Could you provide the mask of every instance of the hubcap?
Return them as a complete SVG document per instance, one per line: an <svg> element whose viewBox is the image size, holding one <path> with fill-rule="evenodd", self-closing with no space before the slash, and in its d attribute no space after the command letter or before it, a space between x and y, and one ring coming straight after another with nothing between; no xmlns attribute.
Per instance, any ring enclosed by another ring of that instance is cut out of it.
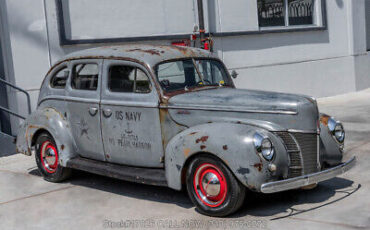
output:
<svg viewBox="0 0 370 230"><path fill-rule="evenodd" d="M41 158L41 162L44 169L49 173L53 173L56 171L58 164L58 154L57 150L53 144L49 141L45 141L41 146L40 154Z"/></svg>
<svg viewBox="0 0 370 230"><path fill-rule="evenodd" d="M212 197L217 196L220 192L220 182L216 174L212 173L213 172L210 172L206 173L202 180L202 186L204 189L207 195L208 196Z"/></svg>
<svg viewBox="0 0 370 230"><path fill-rule="evenodd" d="M198 167L194 175L194 188L197 195L201 202L210 207L217 207L221 205L226 198L227 190L227 185L226 180L221 170L215 165L206 163Z"/></svg>

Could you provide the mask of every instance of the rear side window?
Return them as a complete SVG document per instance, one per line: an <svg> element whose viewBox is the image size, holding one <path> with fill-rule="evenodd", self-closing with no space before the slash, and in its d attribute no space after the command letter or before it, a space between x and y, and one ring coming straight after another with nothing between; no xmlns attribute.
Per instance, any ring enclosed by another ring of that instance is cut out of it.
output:
<svg viewBox="0 0 370 230"><path fill-rule="evenodd" d="M99 71L98 66L97 64L79 64L74 66L73 71L72 80L71 84L73 89L84 90L88 90L93 91L97 90L98 82Z"/></svg>
<svg viewBox="0 0 370 230"><path fill-rule="evenodd" d="M64 89L66 85L67 80L69 75L69 69L66 67L64 67L56 73L54 75L51 79L50 84L51 87L57 89Z"/></svg>
<svg viewBox="0 0 370 230"><path fill-rule="evenodd" d="M140 69L135 67L129 66L112 66L109 70L108 87L111 92L132 93L149 93L151 90L151 85L149 80L146 74Z"/></svg>

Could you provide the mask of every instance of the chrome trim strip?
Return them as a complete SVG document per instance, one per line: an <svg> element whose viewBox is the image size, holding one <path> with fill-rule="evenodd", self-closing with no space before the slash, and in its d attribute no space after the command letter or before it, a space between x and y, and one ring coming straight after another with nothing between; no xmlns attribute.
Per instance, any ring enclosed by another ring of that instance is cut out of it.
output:
<svg viewBox="0 0 370 230"><path fill-rule="evenodd" d="M342 164L326 170L319 172L315 173L294 178L273 182L262 184L261 189L261 193L272 193L284 191L302 187L330 179L335 177L346 172L355 166L356 162L356 157L353 157L348 161Z"/></svg>
<svg viewBox="0 0 370 230"><path fill-rule="evenodd" d="M287 132L292 133L296 133L311 134L317 134L317 130L300 130L292 129L288 129Z"/></svg>
<svg viewBox="0 0 370 230"><path fill-rule="evenodd" d="M183 109L194 110L213 111L217 111L236 112L257 113L277 114L294 115L298 114L298 112L294 111L273 110L262 110L242 109L236 109L232 107L216 106L218 107L206 106L183 106L179 105L175 106L170 105L172 106L160 106L160 108L167 109Z"/></svg>
<svg viewBox="0 0 370 230"><path fill-rule="evenodd" d="M63 101L68 102L88 103L99 103L100 101L99 99L91 98L76 97L64 96L60 96L57 95L53 96L49 96L45 97L37 103L39 107L43 102L51 100Z"/></svg>

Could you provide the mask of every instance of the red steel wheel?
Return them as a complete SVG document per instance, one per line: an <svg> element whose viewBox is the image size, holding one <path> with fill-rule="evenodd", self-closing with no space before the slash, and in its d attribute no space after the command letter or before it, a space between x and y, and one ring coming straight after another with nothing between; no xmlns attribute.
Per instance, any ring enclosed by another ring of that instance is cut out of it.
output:
<svg viewBox="0 0 370 230"><path fill-rule="evenodd" d="M246 188L239 182L227 166L219 159L215 156L204 154L193 159L188 165L186 175L186 185L189 197L200 213L211 216L220 217L230 215L241 207L244 201Z"/></svg>
<svg viewBox="0 0 370 230"><path fill-rule="evenodd" d="M227 190L227 182L224 175L220 169L216 166L212 164L204 163L197 168L193 178L194 185L194 189L199 199L206 205L210 207L217 207L221 205L226 198Z"/></svg>
<svg viewBox="0 0 370 230"><path fill-rule="evenodd" d="M70 176L72 171L70 168L66 168L61 165L59 161L61 160L61 155L59 155L63 153L58 152L57 144L53 138L49 133L45 132L38 135L34 146L36 150L35 158L39 171L43 176L45 180L52 182L60 182L64 180Z"/></svg>
<svg viewBox="0 0 370 230"><path fill-rule="evenodd" d="M44 169L49 173L55 173L58 166L58 152L55 146L49 141L44 141L42 145L41 144L40 156L41 162Z"/></svg>

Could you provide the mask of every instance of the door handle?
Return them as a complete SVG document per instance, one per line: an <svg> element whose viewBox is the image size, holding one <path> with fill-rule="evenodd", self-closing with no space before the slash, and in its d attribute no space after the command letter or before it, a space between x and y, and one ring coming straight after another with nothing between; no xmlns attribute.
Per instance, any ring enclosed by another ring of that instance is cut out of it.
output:
<svg viewBox="0 0 370 230"><path fill-rule="evenodd" d="M112 113L111 109L104 109L103 112L104 117L108 118L111 117Z"/></svg>
<svg viewBox="0 0 370 230"><path fill-rule="evenodd" d="M89 109L89 113L91 116L95 116L97 114L98 110L98 108L92 107L90 108Z"/></svg>

